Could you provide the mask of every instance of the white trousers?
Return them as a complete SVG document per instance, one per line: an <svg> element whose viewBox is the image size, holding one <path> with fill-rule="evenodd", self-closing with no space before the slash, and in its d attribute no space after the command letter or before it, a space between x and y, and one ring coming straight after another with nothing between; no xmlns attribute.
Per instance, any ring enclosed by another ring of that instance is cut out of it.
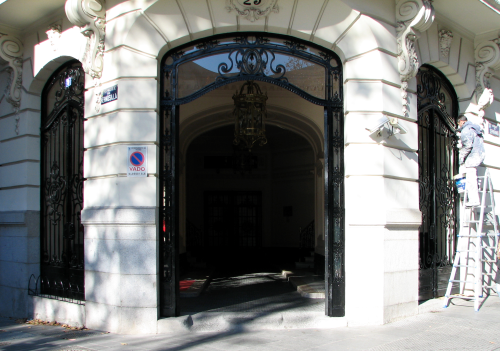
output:
<svg viewBox="0 0 500 351"><path fill-rule="evenodd" d="M467 202L465 203L474 204L479 204L478 184L477 179L477 168L475 167L467 167L465 168L466 174L466 189L468 196Z"/></svg>

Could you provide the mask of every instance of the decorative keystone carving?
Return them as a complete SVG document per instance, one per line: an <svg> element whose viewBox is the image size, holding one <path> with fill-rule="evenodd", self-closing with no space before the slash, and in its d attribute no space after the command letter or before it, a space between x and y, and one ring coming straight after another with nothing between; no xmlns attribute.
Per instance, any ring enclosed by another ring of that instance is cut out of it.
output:
<svg viewBox="0 0 500 351"><path fill-rule="evenodd" d="M416 76L420 65L415 48L415 43L421 33L427 30L432 24L435 16L431 1L421 0L401 0L396 7L397 31L398 55L398 68L402 83L401 87L402 91L403 112L404 116L409 116L408 107L407 90L409 81Z"/></svg>
<svg viewBox="0 0 500 351"><path fill-rule="evenodd" d="M0 34L0 57L8 62L11 72L11 79L6 91L6 100L13 106L16 114L19 112L21 98L23 55L24 49L21 41L9 35L4 34ZM16 131L18 132L17 126Z"/></svg>
<svg viewBox="0 0 500 351"><path fill-rule="evenodd" d="M444 57L448 57L451 45L453 39L453 35L451 31L441 29L438 33L439 37L440 49L441 55Z"/></svg>
<svg viewBox="0 0 500 351"><path fill-rule="evenodd" d="M82 61L84 70L88 74L94 79L98 79L102 77L105 31L105 13L104 0L66 0L65 10L68 18L72 24L81 27L81 33L88 38L84 57Z"/></svg>
<svg viewBox="0 0 500 351"><path fill-rule="evenodd" d="M61 36L62 28L60 24L54 24L50 26L46 33L53 49L55 52L58 48L58 42Z"/></svg>
<svg viewBox="0 0 500 351"><path fill-rule="evenodd" d="M279 12L279 8L277 4L277 0L226 0L226 8L227 12L236 11L237 15L245 18L251 22L254 22L262 17L266 17L272 12L277 13Z"/></svg>
<svg viewBox="0 0 500 351"><path fill-rule="evenodd" d="M489 78L494 74L494 70L500 70L500 37L491 41L486 41L481 43L477 46L475 51L476 71L476 96L478 100L483 94L485 89L490 88Z"/></svg>

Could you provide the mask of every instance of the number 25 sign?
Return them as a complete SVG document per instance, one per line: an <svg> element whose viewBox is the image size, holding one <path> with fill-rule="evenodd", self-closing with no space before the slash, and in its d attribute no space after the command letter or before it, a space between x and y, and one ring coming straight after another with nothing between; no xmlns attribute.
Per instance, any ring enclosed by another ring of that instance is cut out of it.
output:
<svg viewBox="0 0 500 351"><path fill-rule="evenodd" d="M244 17L250 21L253 22L267 16L272 12L279 13L279 8L277 4L278 0L226 0L226 9L229 13L234 10L238 16Z"/></svg>

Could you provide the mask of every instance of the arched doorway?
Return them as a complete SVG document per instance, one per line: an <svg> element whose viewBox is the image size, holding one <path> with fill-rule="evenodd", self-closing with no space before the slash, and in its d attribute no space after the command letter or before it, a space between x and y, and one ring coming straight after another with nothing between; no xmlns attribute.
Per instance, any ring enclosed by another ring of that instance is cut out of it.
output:
<svg viewBox="0 0 500 351"><path fill-rule="evenodd" d="M429 299L444 295L451 272L456 243L457 219L457 195L453 182L453 177L458 171L458 167L456 143L456 121L458 110L458 105L456 95L451 85L444 76L430 66L425 65L420 68L417 78L418 87L417 92L419 143L419 205L422 216L422 223L419 230L419 262L420 266L419 279L419 300Z"/></svg>
<svg viewBox="0 0 500 351"><path fill-rule="evenodd" d="M325 230L325 266L326 314L330 316L341 316L345 315L344 224L343 100L342 85L342 71L340 59L332 52L294 38L282 37L266 37L254 34L242 34L214 37L190 44L167 53L162 60L160 84L161 98L160 137L160 224L160 270L161 278L160 295L161 315L166 316L178 315L178 290L179 268L178 263L179 227L179 126L180 106L190 102L213 90L234 82L251 80L269 83L286 89L315 104L323 107L324 132ZM196 74L196 65L206 69L206 74Z"/></svg>
<svg viewBox="0 0 500 351"><path fill-rule="evenodd" d="M83 137L85 73L80 62L70 61L58 69L49 79L42 92L41 145L41 188L40 201L41 275L38 282L41 294L80 300L84 300L84 236L80 213L83 207Z"/></svg>
<svg viewBox="0 0 500 351"><path fill-rule="evenodd" d="M315 248L300 246L301 230L314 221L316 182L321 182L314 170L315 160L313 148L305 138L282 127L266 123L267 144L253 147L250 153L242 154L240 149L233 145L234 128L232 124L209 130L194 138L185 157L185 166L181 175L181 192L185 193L185 206L181 207L180 222L186 220L186 232L180 231L180 315L190 315L201 312L271 311L275 312L301 308L320 312L324 307L324 299L304 299L283 276L282 271L296 271L297 262L311 252ZM235 91L231 90L214 91L194 102L202 102L207 99L232 102L230 95ZM200 284L205 280L206 291L194 298L185 288L197 277L202 278L194 284ZM277 97L276 91L267 91L270 101ZM261 84L263 91L276 86ZM228 121L221 112L220 119ZM275 120L274 116L268 116L269 121ZM321 112L321 108L315 108L315 113ZM291 95L288 91L278 92ZM310 239L314 242L314 232ZM185 179L185 191L182 185Z"/></svg>

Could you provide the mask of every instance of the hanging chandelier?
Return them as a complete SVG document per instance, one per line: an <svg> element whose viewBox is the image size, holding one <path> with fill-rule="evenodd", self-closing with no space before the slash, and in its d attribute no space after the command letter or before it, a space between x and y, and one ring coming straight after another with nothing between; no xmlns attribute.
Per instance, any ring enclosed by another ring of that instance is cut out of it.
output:
<svg viewBox="0 0 500 351"><path fill-rule="evenodd" d="M261 147L268 142L265 133L265 118L267 118L266 101L268 99L267 94L263 94L259 86L252 81L247 81L241 88L239 94L237 92L233 95L234 105L233 115L235 119L234 145L240 145L241 142L243 148L250 150L257 142Z"/></svg>

